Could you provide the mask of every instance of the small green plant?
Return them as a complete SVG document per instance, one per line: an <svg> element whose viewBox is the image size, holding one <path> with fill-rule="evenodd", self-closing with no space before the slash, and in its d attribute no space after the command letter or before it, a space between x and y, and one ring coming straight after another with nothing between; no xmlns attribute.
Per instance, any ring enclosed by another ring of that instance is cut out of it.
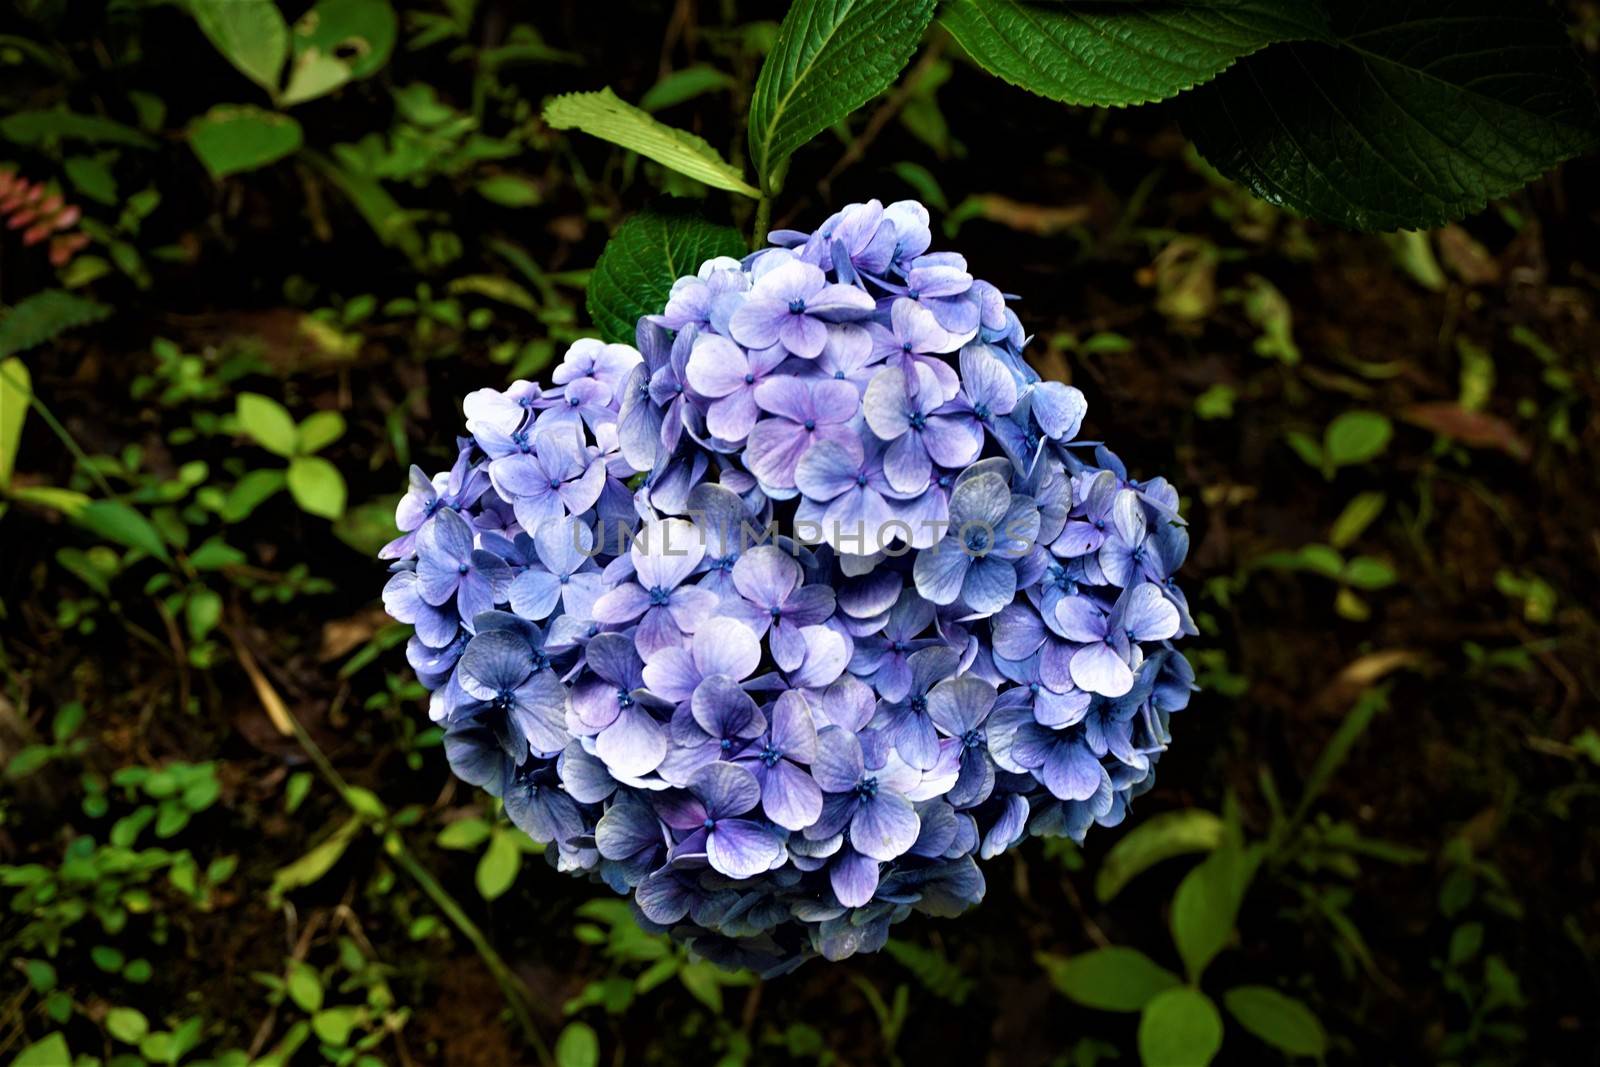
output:
<svg viewBox="0 0 1600 1067"><path fill-rule="evenodd" d="M1387 417L1372 411L1349 411L1338 415L1325 429L1320 440L1299 431L1291 431L1286 438L1289 445L1306 463L1321 472L1326 480L1331 481L1339 469L1364 464L1376 458L1384 452L1392 436L1392 424Z"/></svg>
<svg viewBox="0 0 1600 1067"><path fill-rule="evenodd" d="M343 436L345 429L344 419L338 412L328 411L315 412L297 424L287 410L275 400L260 394L241 391L237 397L235 414L240 430L266 450L289 462L284 477L291 494L298 505L308 513L335 520L344 515L347 493L343 477L334 465L315 454Z"/></svg>

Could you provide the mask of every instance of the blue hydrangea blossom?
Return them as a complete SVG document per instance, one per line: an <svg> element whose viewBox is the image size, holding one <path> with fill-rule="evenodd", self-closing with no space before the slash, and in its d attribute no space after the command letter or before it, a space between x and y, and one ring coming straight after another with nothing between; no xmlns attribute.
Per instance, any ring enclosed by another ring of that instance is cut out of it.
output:
<svg viewBox="0 0 1600 1067"><path fill-rule="evenodd" d="M1032 834L1083 837L1091 825L1116 825L1146 789L1195 676L1173 641L1196 632L1175 574L1189 549L1174 487L1161 478L1138 482L1103 444L1077 440L1088 407L1077 388L1040 380L1023 358L1027 336L1004 295L953 252L933 251L928 212L916 202L846 206L813 232L774 231L771 246L742 260L717 258L676 283L661 313L640 319L635 345L575 342L544 386L524 381L471 393L451 469L431 477L414 468L399 510L384 605L415 630L406 655L426 687L454 771L502 799L509 819L545 846L551 864L631 895L643 925L669 931L709 960L778 974L815 955L833 959L882 947L892 924L914 912L955 916L984 896L980 865Z"/></svg>

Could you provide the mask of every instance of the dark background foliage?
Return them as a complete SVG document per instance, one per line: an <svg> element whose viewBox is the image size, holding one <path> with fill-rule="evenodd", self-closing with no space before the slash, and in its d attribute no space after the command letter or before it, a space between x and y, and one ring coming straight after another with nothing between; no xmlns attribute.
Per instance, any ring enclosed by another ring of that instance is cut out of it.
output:
<svg viewBox="0 0 1600 1067"><path fill-rule="evenodd" d="M1353 235L1281 214L1216 176L1192 153L1167 109L1067 109L986 77L935 31L896 90L796 154L773 224L807 227L854 199L920 197L977 273L1016 295L1037 367L1089 395L1085 436L1110 440L1137 475L1165 474L1180 487L1196 539L1184 576L1204 631L1192 647L1203 690L1177 722L1158 785L1123 828L1092 831L1084 848L1033 842L987 865L989 897L968 917L898 927L897 951L730 985L591 901L608 894L522 855L487 799L452 781L377 595L384 572L370 557L411 461L432 472L450 460L464 392L538 371L587 326L583 281L618 221L665 193L704 197L705 212L749 231L751 203L700 188L602 142L546 129L537 117L545 96L607 85L636 102L669 73L703 62L729 77L660 115L739 159L749 91L781 4L484 3L460 33L425 34L460 5L403 4L399 44L380 73L293 109L310 154L418 125L432 131L408 173L381 179L411 235L386 243L312 154L215 181L185 144L184 128L218 102L263 101L174 4L30 3L0 15L0 98L11 112L64 105L141 127L141 94L165 105L148 150L110 149L116 195L99 203L64 180L66 160L106 148L7 138L0 160L64 190L105 233L62 273L12 231L0 235L0 302L72 282L115 314L22 354L37 393L93 462L77 464L42 416L24 423L13 486L98 493L91 466L192 560L177 573L22 496L0 516L0 836L0 1058L60 1029L76 1052L105 1056L139 1047L129 1008L153 1031L197 1034L190 1064L230 1047L264 1055L335 1003L291 1062L376 1062L494 1064L533 1060L484 961L384 841L398 834L530 989L534 1021L549 1041L572 1019L595 1029L605 1063L1135 1063L1134 1017L1080 1008L1051 987L1049 958L1126 944L1177 970L1166 914L1189 859L1160 863L1106 903L1094 891L1107 848L1153 813L1237 804L1247 837L1267 835L1278 793L1290 807L1352 707L1373 715L1304 822L1320 844L1270 857L1206 986L1271 985L1307 1002L1330 1033L1330 1063L1600 1063L1596 806L1600 790L1600 506L1595 474L1600 448L1600 163L1582 159L1466 221L1421 235ZM279 491L234 521L212 508L252 472L285 466L233 419L238 392L271 396L295 417L338 410L347 429L318 453L343 475L350 506L332 523ZM280 884L351 812L262 697L278 696L348 784L381 797L391 828L347 832L320 876ZM1304 444L1353 411L1393 428L1385 446L1326 467ZM146 808L165 824L133 832L154 872L137 879L109 852L113 824ZM467 117L491 149L475 155L416 115L428 103ZM1600 47L1600 8L1584 0L1566 10L1591 73ZM1281 1054L1230 1028L1221 1062L1269 1062ZM210 569L191 562L212 535L237 552ZM1330 532L1361 493L1377 516ZM160 203L129 227L124 212L144 189ZM20 38L65 63L31 62Z"/></svg>

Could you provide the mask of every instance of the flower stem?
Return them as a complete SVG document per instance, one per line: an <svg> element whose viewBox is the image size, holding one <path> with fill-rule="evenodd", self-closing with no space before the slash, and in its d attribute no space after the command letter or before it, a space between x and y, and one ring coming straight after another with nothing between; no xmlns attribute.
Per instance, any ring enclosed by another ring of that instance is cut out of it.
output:
<svg viewBox="0 0 1600 1067"><path fill-rule="evenodd" d="M755 250L765 246L770 225L772 208L771 196L763 195L758 202L754 219L751 238L751 249Z"/></svg>

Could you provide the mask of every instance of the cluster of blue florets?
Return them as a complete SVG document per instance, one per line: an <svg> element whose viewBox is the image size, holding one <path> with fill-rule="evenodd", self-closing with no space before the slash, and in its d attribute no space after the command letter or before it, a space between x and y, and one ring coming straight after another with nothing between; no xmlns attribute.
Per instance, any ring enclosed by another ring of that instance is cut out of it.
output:
<svg viewBox="0 0 1600 1067"><path fill-rule="evenodd" d="M776 973L816 953L831 959L882 947L891 924L914 911L955 916L984 896L979 865L1032 833L1082 838L1090 824L1115 825L1152 781L1172 713L1186 707L1195 676L1172 640L1195 631L1174 576L1189 547L1176 490L1163 479L1137 482L1104 446L1076 439L1087 405L1078 389L1040 379L1021 357L1026 337L1006 298L954 253L931 253L928 212L917 202L848 206L812 233L775 231L771 247L740 260L715 258L675 284L663 313L640 319L635 346L578 341L545 387L526 381L470 394L454 467L430 479L415 467L385 558L396 560L383 597L391 615L416 627L407 656L426 687L455 773L494 794L559 869L593 875L633 898L644 924L674 933L710 959Z"/></svg>

